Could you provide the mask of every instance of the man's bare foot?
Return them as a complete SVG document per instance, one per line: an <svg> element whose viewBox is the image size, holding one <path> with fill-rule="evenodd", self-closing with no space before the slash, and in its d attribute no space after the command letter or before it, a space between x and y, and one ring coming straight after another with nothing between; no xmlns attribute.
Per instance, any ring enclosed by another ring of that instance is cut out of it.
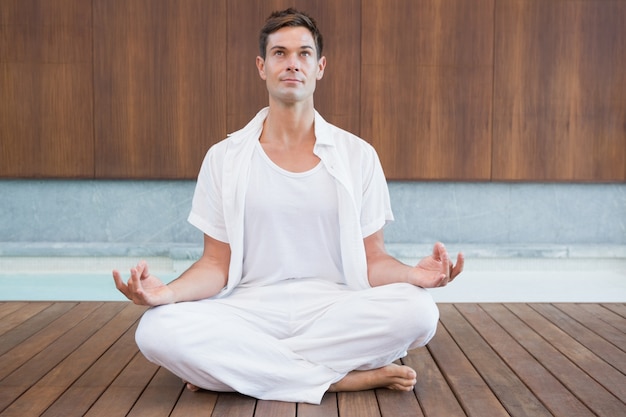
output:
<svg viewBox="0 0 626 417"><path fill-rule="evenodd" d="M344 378L330 386L329 392L354 391L359 391L377 388L386 388L394 390L407 391L411 391L416 383L416 373L412 368L402 365L397 365L393 363L377 369L362 371L353 371L347 374Z"/></svg>
<svg viewBox="0 0 626 417"><path fill-rule="evenodd" d="M193 392L199 391L200 388L190 383L183 380L183 382L186 386L187 389Z"/></svg>

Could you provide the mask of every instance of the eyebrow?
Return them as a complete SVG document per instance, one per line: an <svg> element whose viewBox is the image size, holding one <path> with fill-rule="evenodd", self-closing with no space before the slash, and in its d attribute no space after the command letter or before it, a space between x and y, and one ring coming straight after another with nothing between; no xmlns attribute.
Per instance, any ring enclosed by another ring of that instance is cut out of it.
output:
<svg viewBox="0 0 626 417"><path fill-rule="evenodd" d="M312 46L308 45L304 45L302 46L297 49L304 50L309 50L314 51L314 49ZM287 49L285 46L277 45L270 48L270 51L278 49L283 50Z"/></svg>

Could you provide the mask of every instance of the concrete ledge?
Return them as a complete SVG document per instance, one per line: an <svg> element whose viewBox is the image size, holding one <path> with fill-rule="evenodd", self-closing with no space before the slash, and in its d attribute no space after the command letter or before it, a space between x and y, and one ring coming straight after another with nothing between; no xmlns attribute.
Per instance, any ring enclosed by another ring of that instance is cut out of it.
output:
<svg viewBox="0 0 626 417"><path fill-rule="evenodd" d="M175 260L196 260L202 255L202 246L180 243L141 244L101 243L21 242L0 242L0 257L166 257ZM446 247L453 255L462 250L468 258L626 258L626 245L594 245L532 244L514 245L492 244L450 244ZM432 249L432 244L423 244L395 243L391 242L386 244L389 253L399 258L420 258L429 254Z"/></svg>

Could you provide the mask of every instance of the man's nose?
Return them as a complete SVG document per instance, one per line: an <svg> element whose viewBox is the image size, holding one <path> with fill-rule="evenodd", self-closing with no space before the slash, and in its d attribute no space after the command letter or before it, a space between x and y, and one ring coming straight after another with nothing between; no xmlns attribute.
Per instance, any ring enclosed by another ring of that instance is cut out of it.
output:
<svg viewBox="0 0 626 417"><path fill-rule="evenodd" d="M290 71L298 72L299 70L299 63L297 59L297 57L291 56L288 62L287 70Z"/></svg>

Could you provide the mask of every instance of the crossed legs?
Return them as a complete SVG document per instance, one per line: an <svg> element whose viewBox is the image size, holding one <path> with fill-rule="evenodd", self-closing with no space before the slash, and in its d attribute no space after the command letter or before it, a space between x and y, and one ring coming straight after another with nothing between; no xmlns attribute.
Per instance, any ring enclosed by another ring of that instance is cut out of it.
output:
<svg viewBox="0 0 626 417"><path fill-rule="evenodd" d="M158 307L146 312L137 332L137 344L148 359L165 367L189 383L189 389L198 387L218 391L236 391L261 399L318 403L325 391L355 391L381 387L399 390L411 390L417 377L412 368L392 364L409 349L425 345L434 334L438 318L438 311L431 297L425 290L405 284L396 284L360 291L339 291L335 285L321 281L310 281L252 289L245 289L222 300L209 300Z"/></svg>

